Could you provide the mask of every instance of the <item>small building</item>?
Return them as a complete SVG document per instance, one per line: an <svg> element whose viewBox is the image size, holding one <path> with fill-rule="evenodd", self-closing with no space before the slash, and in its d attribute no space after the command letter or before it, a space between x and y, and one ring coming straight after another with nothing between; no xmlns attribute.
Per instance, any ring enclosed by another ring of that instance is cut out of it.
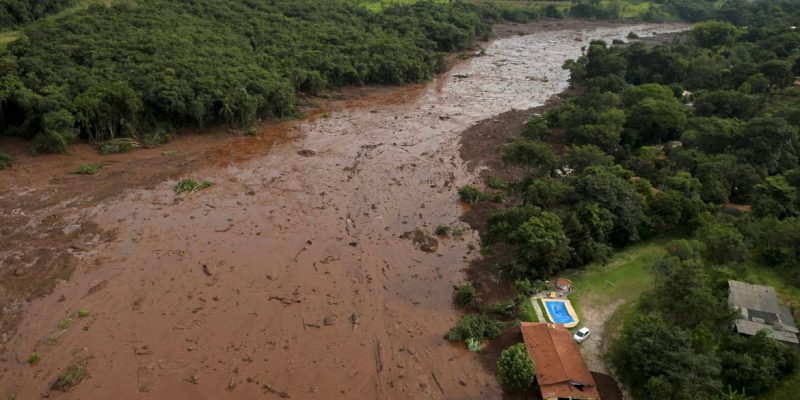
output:
<svg viewBox="0 0 800 400"><path fill-rule="evenodd" d="M772 338L788 343L795 344L800 343L797 336L799 332L790 309L779 304L773 287L751 284L739 281L729 280L729 295L728 302L729 306L738 312L738 317L734 323L734 329L740 334L752 336L765 329Z"/></svg>
<svg viewBox="0 0 800 400"><path fill-rule="evenodd" d="M573 282L571 280L564 278L558 278L556 282L556 284L557 288L563 291L567 292L571 292L572 290L572 286Z"/></svg>
<svg viewBox="0 0 800 400"><path fill-rule="evenodd" d="M544 400L570 399L575 400L601 400L599 392L593 376L586 365L582 355L570 332L560 325L547 323L529 323L523 322L520 327L527 351L535 365L537 385Z"/></svg>

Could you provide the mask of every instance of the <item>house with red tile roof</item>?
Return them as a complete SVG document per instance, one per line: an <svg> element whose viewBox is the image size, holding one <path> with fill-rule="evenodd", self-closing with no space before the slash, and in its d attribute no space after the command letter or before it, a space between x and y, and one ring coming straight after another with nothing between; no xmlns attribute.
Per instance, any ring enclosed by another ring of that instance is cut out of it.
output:
<svg viewBox="0 0 800 400"><path fill-rule="evenodd" d="M570 332L560 325L547 323L522 323L520 326L527 351L535 365L537 385L544 400L570 399L575 400L601 400L596 383L584 360L582 355Z"/></svg>

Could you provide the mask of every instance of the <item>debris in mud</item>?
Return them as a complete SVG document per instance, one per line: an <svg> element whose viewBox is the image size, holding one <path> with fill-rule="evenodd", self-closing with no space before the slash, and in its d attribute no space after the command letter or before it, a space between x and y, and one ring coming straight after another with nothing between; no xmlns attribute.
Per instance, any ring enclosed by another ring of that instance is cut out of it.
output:
<svg viewBox="0 0 800 400"><path fill-rule="evenodd" d="M298 154L304 157L311 157L315 155L316 155L316 151L311 150L307 149L303 149L303 150L298 151Z"/></svg>
<svg viewBox="0 0 800 400"><path fill-rule="evenodd" d="M24 268L20 267L14 270L14 276L18 276L17 277L24 275L27 271Z"/></svg>
<svg viewBox="0 0 800 400"><path fill-rule="evenodd" d="M290 398L289 394L283 391L280 391L272 387L272 385L268 384L264 384L262 387L264 393L269 393L274 394L281 398L285 399Z"/></svg>
<svg viewBox="0 0 800 400"><path fill-rule="evenodd" d="M466 79L470 77L470 75L464 74L457 74L452 76L454 77L452 78L457 79Z"/></svg>
<svg viewBox="0 0 800 400"><path fill-rule="evenodd" d="M328 316L324 318L323 323L326 326L331 326L335 324L337 320L337 317L332 315L333 316Z"/></svg>
<svg viewBox="0 0 800 400"><path fill-rule="evenodd" d="M354 314L351 314L350 318L353 328L354 329L358 328L358 327L360 324L360 318L356 313L352 313Z"/></svg>
<svg viewBox="0 0 800 400"><path fill-rule="evenodd" d="M58 376L55 382L51 383L51 389L65 392L69 391L81 383L87 377L87 372L84 364L76 364L69 367L60 374Z"/></svg>
<svg viewBox="0 0 800 400"><path fill-rule="evenodd" d="M202 270L206 276L213 276L214 274L212 267L210 267L206 264L202 264Z"/></svg>
<svg viewBox="0 0 800 400"><path fill-rule="evenodd" d="M435 237L430 236L424 231L420 229L415 229L414 231L406 232L399 237L405 239L411 239L412 243L420 248L422 251L431 253L436 251L438 248L438 241Z"/></svg>

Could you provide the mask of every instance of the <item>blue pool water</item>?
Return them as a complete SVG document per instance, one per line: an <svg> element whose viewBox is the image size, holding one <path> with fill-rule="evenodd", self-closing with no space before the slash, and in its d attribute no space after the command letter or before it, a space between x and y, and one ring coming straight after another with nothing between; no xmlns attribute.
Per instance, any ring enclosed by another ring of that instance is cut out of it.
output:
<svg viewBox="0 0 800 400"><path fill-rule="evenodd" d="M544 302L549 312L555 323L562 324L566 324L574 322L573 317L569 313L564 303L562 302L555 302L552 301L548 302Z"/></svg>

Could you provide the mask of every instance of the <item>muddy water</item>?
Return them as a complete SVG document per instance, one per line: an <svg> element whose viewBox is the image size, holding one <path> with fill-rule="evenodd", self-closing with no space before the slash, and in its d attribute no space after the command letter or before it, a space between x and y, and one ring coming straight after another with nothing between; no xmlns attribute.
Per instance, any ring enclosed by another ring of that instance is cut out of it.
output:
<svg viewBox="0 0 800 400"><path fill-rule="evenodd" d="M235 142L216 151L212 165L194 167L189 175L216 182L212 189L176 196L171 178L147 190L131 188L124 195L76 210L80 223L95 224L112 239L72 250L81 261L71 279L59 284L50 295L28 302L17 334L7 339L1 365L0 395L27 399L41 396L61 370L74 363L86 363L91 377L67 394L52 394L57 398L172 399L265 398L497 398L501 395L495 379L463 345L450 343L442 337L460 316L451 304L452 286L460 283L478 237L465 226L461 239L440 239L437 251L425 253L400 235L418 229L431 233L438 224L460 225L456 188L472 180L457 153L458 134L478 121L511 109L537 106L566 87L567 73L559 68L565 59L577 57L588 40L622 38L632 30L642 34L680 30L681 26L643 25L585 30L556 30L495 40L483 56L461 64L429 85L400 91L400 100L350 108L294 125L282 134L290 140L276 146L260 146L258 141ZM64 317L80 308L91 315L58 326ZM34 352L42 359L31 367L25 361Z"/></svg>

